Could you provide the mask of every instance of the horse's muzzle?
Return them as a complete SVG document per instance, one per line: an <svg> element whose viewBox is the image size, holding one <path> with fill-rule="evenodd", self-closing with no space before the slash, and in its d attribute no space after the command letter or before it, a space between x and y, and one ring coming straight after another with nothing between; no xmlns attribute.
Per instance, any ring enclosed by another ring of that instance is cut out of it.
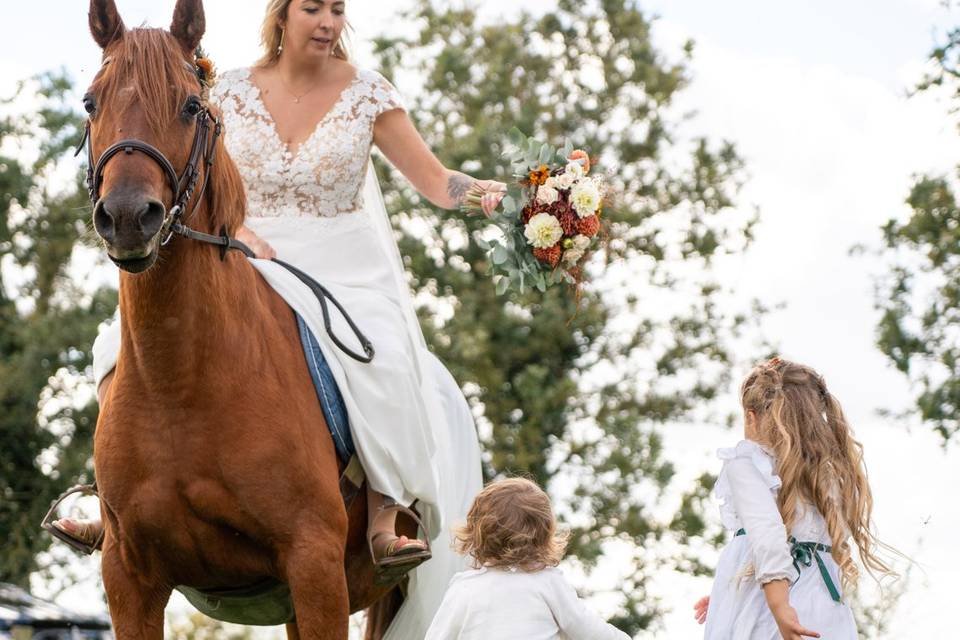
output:
<svg viewBox="0 0 960 640"><path fill-rule="evenodd" d="M106 245L108 256L121 269L135 273L146 271L156 260L159 237L166 215L166 210L162 202L154 198L122 191L120 193L112 192L99 200L94 208L93 220L95 229Z"/></svg>

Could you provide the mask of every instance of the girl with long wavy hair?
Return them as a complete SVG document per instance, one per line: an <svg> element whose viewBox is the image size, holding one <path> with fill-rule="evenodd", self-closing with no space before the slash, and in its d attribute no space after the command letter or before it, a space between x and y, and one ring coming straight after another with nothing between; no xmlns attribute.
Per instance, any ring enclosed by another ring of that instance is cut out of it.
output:
<svg viewBox="0 0 960 640"><path fill-rule="evenodd" d="M860 573L853 552L855 548L865 569L875 577L894 573L878 555L879 541L874 532L871 519L873 500L865 469L862 445L855 438L837 399L830 393L822 376L808 366L776 358L754 368L741 387L741 402L745 417L744 441L717 453L725 463L715 486L724 527L734 535L721 554L711 595L695 604L697 620L706 624L705 639L712 640L823 637L832 640L855 640L858 636L853 614L843 596L856 588Z"/></svg>

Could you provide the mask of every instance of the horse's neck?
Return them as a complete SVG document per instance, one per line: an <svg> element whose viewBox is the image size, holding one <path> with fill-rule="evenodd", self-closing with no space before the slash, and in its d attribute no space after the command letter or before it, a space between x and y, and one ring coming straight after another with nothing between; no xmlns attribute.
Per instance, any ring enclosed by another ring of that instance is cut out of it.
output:
<svg viewBox="0 0 960 640"><path fill-rule="evenodd" d="M218 247L178 237L163 249L158 262L148 271L140 275L121 274L120 301L123 357L152 388L159 391L177 387L184 379L193 380L208 369L228 367L247 352L236 342L254 337L243 329L257 317L256 303L252 300L256 283L255 271L240 254L233 254L221 263Z"/></svg>

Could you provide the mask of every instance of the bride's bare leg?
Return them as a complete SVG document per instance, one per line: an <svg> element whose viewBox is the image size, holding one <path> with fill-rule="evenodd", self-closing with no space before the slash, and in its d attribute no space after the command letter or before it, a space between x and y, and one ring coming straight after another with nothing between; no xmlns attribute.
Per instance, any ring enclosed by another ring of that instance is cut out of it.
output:
<svg viewBox="0 0 960 640"><path fill-rule="evenodd" d="M428 545L421 540L409 538L405 535L397 535L396 528L397 510L382 510L388 499L382 494L370 488L368 483L367 488L368 512L368 537L372 542L375 554L378 558L388 555L392 555L401 550L420 549L427 549ZM394 504L391 499L390 504Z"/></svg>

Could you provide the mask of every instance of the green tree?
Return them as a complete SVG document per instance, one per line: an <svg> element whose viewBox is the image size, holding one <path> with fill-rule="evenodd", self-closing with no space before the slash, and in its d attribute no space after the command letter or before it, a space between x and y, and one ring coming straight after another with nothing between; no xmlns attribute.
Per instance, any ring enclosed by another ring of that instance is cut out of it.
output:
<svg viewBox="0 0 960 640"><path fill-rule="evenodd" d="M664 446L662 427L685 420L713 418L717 397L730 387L735 343L764 310L735 311L728 291L716 282L715 263L741 252L750 240L754 216L734 207L744 168L732 144L696 139L681 145L683 116L675 111L673 100L689 81L687 63L694 47L688 43L672 63L651 41L651 20L630 0L559 0L555 9L537 17L524 12L493 23L482 22L480 4L461 8L420 0L404 19L418 30L415 36L382 37L374 48L385 74L397 77L401 69L416 69L417 92L408 107L425 139L447 166L487 178L508 165L498 157L511 126L560 146L566 139L594 154L619 196L604 215L612 231L608 249L592 266L598 278L578 304L564 288L506 298L496 296L484 254L470 238L489 229L484 221L434 209L387 167L380 166L385 194L416 289L432 302L420 309L427 340L463 386L479 417L487 476L524 472L552 490L573 533L571 552L588 572L618 541L634 560L622 586L622 606L615 622L632 632L652 626L662 611L648 591L649 576L667 566L696 572L705 568L690 554L657 550L716 535L703 518L701 504L714 479L704 475L673 518L656 517L653 508L675 473Z"/></svg>
<svg viewBox="0 0 960 640"><path fill-rule="evenodd" d="M84 292L66 274L78 240L84 235L90 208L76 170L63 160L79 136L82 120L72 107L71 83L64 74L47 74L22 84L17 96L3 102L8 111L23 111L27 115L9 116L0 121L0 148L17 150L16 157L0 157L0 385L0 540L4 541L0 562L0 581L26 586L29 574L37 569L37 554L47 548L51 539L39 533L39 524L52 499L66 487L91 475L89 464L96 413L95 402L79 408L72 398L78 377L86 374L90 361L89 349L98 325L116 306L115 294L106 291Z"/></svg>
<svg viewBox="0 0 960 640"><path fill-rule="evenodd" d="M916 391L916 402L911 412L932 426L947 443L960 429L960 335L956 332L960 315L960 207L956 201L956 173L952 175L921 175L916 178L906 199L910 212L909 216L890 219L882 229L887 271L877 282L876 304L881 313L877 334L878 347L910 381ZM918 83L917 91L948 91L960 109L960 28L954 28L946 34L944 43L934 48L930 56L934 69Z"/></svg>

